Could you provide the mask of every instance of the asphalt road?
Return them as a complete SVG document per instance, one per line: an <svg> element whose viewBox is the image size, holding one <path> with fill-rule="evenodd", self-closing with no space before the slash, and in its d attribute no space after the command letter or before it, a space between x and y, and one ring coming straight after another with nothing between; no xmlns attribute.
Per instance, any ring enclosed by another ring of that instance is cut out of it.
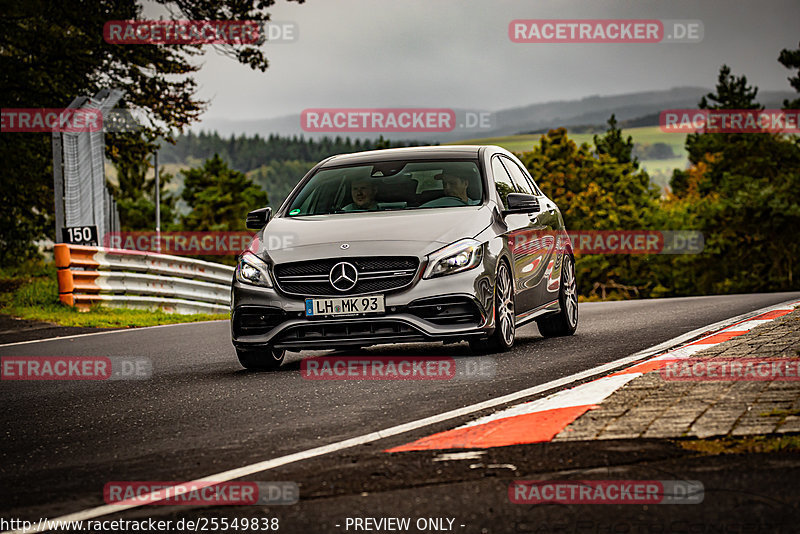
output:
<svg viewBox="0 0 800 534"><path fill-rule="evenodd" d="M799 297L799 292L581 304L579 331L571 338L543 339L534 324L521 328L513 351L496 356L496 377L488 381L311 381L300 377L300 359L314 353L290 354L279 372L253 373L241 370L230 343L228 322L197 323L0 347L0 356L79 356L148 357L153 363L153 378L140 381L49 381L1 382L0 389L2 444L0 451L0 517L47 518L103 504L102 489L105 482L130 480L183 481L326 444L450 410L546 382L609 362L717 321ZM468 345L417 344L373 347L360 354L414 356L469 356ZM343 468L335 462L359 463L357 450L352 454L318 458L312 472L297 464L291 474L304 490L304 477L318 479L327 468ZM460 423L454 420L392 438L368 448L371 453ZM352 471L349 489L358 488L363 469ZM153 507L128 514L147 515ZM275 479L266 475L254 480Z"/></svg>

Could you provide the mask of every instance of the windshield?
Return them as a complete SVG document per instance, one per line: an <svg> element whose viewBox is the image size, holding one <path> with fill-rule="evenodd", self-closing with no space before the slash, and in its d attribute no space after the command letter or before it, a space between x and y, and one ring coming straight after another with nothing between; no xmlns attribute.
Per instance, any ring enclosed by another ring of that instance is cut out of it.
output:
<svg viewBox="0 0 800 534"><path fill-rule="evenodd" d="M363 212L394 210L409 210L448 207L459 207L482 204L483 190L480 172L476 161L424 161L418 162L394 161L347 167L340 167L320 170L308 181L294 198L288 210L288 216L320 215L334 213Z"/></svg>

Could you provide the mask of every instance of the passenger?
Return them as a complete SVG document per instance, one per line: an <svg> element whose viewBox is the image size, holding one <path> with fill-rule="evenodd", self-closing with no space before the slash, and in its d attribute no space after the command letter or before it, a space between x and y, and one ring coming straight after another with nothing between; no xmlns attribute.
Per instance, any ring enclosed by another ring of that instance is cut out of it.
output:
<svg viewBox="0 0 800 534"><path fill-rule="evenodd" d="M457 198L468 205L475 205L479 203L479 201L470 199L467 193L469 182L468 178L444 172L433 177L438 180L442 180L444 195Z"/></svg>
<svg viewBox="0 0 800 534"><path fill-rule="evenodd" d="M377 210L378 206L376 200L378 189L377 184L372 180L368 178L357 178L351 184L351 195L353 202L343 207L343 211Z"/></svg>

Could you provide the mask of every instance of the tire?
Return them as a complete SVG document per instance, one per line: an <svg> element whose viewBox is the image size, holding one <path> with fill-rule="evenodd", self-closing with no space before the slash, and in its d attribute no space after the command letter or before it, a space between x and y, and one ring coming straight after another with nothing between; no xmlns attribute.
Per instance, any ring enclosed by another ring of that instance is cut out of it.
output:
<svg viewBox="0 0 800 534"><path fill-rule="evenodd" d="M537 320L538 328L543 337L554 337L572 335L576 331L578 322L578 310L577 287L574 266L574 258L570 255L565 255L562 268L559 295L559 301L560 309L558 313Z"/></svg>
<svg viewBox="0 0 800 534"><path fill-rule="evenodd" d="M494 308L495 322L495 330L487 339L470 340L470 347L473 352L480 353L490 353L507 351L513 346L515 338L515 301L513 280L506 262L502 260L498 267L495 283Z"/></svg>
<svg viewBox="0 0 800 534"><path fill-rule="evenodd" d="M283 362L285 354L285 349L276 349L271 347L267 347L259 350L247 350L236 348L237 357L240 363L245 369L257 371L270 370L274 370L279 368Z"/></svg>

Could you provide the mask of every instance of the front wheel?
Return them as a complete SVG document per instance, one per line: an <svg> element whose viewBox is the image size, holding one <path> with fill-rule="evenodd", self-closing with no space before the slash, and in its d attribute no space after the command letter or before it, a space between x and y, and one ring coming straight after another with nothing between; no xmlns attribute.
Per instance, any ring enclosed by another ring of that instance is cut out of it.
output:
<svg viewBox="0 0 800 534"><path fill-rule="evenodd" d="M506 263L501 261L497 271L495 282L494 309L495 317L495 330L488 339L470 340L470 347L475 352L501 352L509 350L514 345L515 335L515 319L514 290L512 277Z"/></svg>
<svg viewBox="0 0 800 534"><path fill-rule="evenodd" d="M537 320L538 328L543 337L552 337L572 335L576 331L578 322L578 308L577 287L574 266L574 260L571 255L565 255L563 262L559 295L560 312Z"/></svg>
<svg viewBox="0 0 800 534"><path fill-rule="evenodd" d="M278 349L270 346L265 348L257 350L236 348L237 357L241 365L248 370L273 370L279 368L283 362L285 354L285 349Z"/></svg>

